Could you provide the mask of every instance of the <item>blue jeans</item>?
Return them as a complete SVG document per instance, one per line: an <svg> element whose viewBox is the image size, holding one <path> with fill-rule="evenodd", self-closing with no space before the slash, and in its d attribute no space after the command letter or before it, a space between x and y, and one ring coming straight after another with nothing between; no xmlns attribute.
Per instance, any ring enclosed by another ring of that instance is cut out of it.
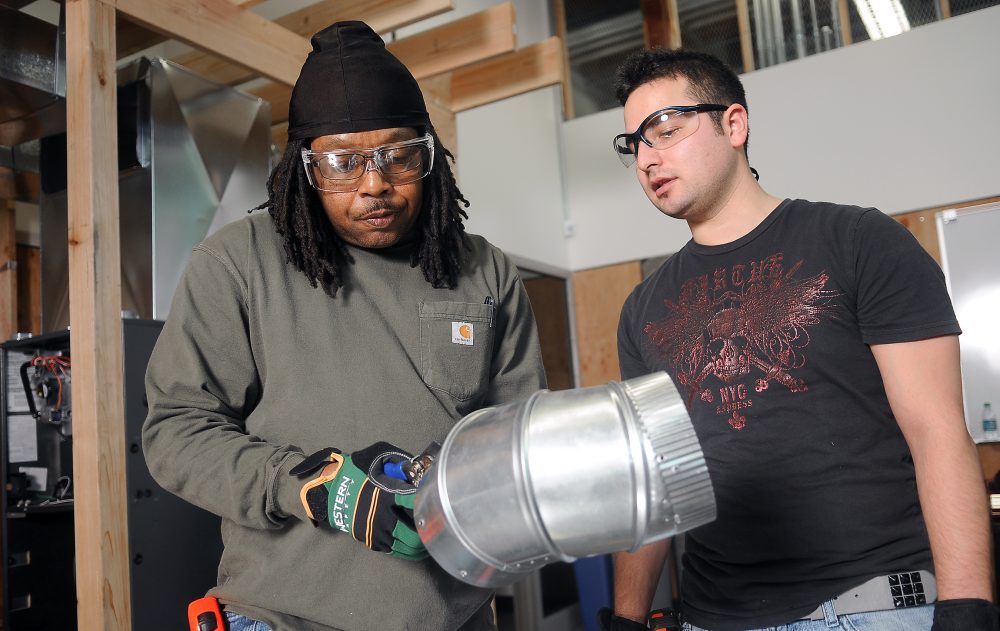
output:
<svg viewBox="0 0 1000 631"><path fill-rule="evenodd" d="M272 631L271 627L263 622L257 621L235 613L229 612L225 613L228 625L228 631Z"/></svg>
<svg viewBox="0 0 1000 631"><path fill-rule="evenodd" d="M837 616L834 611L832 601L825 601L823 605L825 618L821 620L801 620L783 625L746 631L930 631L932 624L934 606L930 605L894 610L887 610ZM685 622L683 626L683 631L709 631Z"/></svg>

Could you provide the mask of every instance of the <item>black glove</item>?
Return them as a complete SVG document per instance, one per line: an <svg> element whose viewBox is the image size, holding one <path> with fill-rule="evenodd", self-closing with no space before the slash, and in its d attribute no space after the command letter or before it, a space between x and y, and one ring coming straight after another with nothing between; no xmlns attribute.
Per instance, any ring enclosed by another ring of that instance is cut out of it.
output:
<svg viewBox="0 0 1000 631"><path fill-rule="evenodd" d="M952 599L936 601L933 622L932 631L1000 631L1000 614L996 605L988 601L980 599Z"/></svg>
<svg viewBox="0 0 1000 631"><path fill-rule="evenodd" d="M598 623L602 631L648 631L648 625L641 623L632 620L614 615L611 609L605 607L598 610Z"/></svg>

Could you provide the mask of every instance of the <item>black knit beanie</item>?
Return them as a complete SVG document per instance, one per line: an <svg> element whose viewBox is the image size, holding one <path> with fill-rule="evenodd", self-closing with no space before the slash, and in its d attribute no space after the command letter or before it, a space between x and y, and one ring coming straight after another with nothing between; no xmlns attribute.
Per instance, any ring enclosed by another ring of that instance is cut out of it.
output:
<svg viewBox="0 0 1000 631"><path fill-rule="evenodd" d="M414 127L422 130L430 127L430 121L420 88L409 70L385 48L383 40L364 21L337 22L317 33L310 39L313 48L303 66L292 92L289 110L288 136L289 140L315 138L320 136L401 127Z"/></svg>

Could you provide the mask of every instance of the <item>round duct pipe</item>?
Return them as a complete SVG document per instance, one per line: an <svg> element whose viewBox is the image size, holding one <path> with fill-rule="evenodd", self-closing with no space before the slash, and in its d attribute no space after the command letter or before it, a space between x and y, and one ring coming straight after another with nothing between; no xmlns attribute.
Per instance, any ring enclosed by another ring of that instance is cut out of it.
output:
<svg viewBox="0 0 1000 631"><path fill-rule="evenodd" d="M548 563L636 548L713 521L716 515L714 495L701 448L682 401L669 377L662 372L603 386L553 392L541 390L525 401L477 411L463 418L449 434L433 467L428 471L414 500L417 529L431 556L450 574L468 583L484 587L507 585Z"/></svg>

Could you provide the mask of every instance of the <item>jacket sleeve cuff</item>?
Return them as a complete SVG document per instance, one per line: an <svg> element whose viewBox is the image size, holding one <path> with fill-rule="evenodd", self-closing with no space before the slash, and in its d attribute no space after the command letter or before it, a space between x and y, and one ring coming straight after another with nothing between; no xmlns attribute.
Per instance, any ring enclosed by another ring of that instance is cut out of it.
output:
<svg viewBox="0 0 1000 631"><path fill-rule="evenodd" d="M305 459L304 455L297 451L288 451L280 456L277 465L273 468L267 492L266 505L267 516L275 525L282 526L288 518L293 517L303 520L307 520L307 516L304 508L301 503L299 493L303 482L289 474L290 470Z"/></svg>

